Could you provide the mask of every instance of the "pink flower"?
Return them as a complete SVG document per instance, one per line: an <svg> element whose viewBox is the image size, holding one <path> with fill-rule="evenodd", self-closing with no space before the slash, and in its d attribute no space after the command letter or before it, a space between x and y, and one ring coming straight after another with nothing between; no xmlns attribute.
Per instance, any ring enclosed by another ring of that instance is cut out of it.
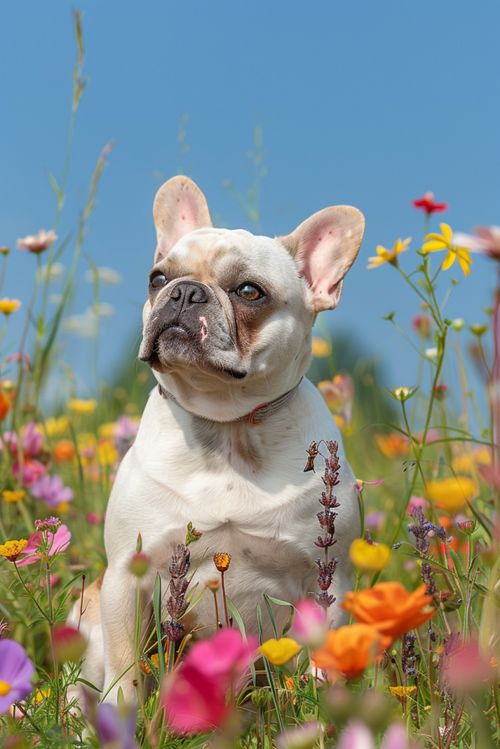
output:
<svg viewBox="0 0 500 749"><path fill-rule="evenodd" d="M454 241L467 249L485 254L493 259L500 260L500 226L481 226L474 229L474 235L458 233L454 235Z"/></svg>
<svg viewBox="0 0 500 749"><path fill-rule="evenodd" d="M339 741L337 745L337 749L375 749L375 744L370 730L361 722L356 720L348 724L342 733Z"/></svg>
<svg viewBox="0 0 500 749"><path fill-rule="evenodd" d="M424 511L428 508L428 504L427 500L423 497L414 495L410 499L407 509L406 514L411 516L415 509L420 508Z"/></svg>
<svg viewBox="0 0 500 749"><path fill-rule="evenodd" d="M178 670L172 673L166 681L162 697L162 701L170 728L178 734L195 733L210 730L223 724L231 711L226 699L229 688L234 688L239 684L256 653L258 639L251 637L245 641L237 630L225 629L219 632L211 639L197 643L193 646Z"/></svg>
<svg viewBox="0 0 500 749"><path fill-rule="evenodd" d="M313 648L317 648L322 645L328 628L325 609L319 605L312 599L303 599L295 604L295 615L292 623L291 632L291 636L301 644Z"/></svg>
<svg viewBox="0 0 500 749"><path fill-rule="evenodd" d="M466 643L458 636L452 636L445 647L440 666L442 683L452 692L460 696L466 695L476 691L493 680L495 676L495 670L490 659L481 650L477 641L473 640Z"/></svg>
<svg viewBox="0 0 500 749"><path fill-rule="evenodd" d="M23 461L22 466L18 460L14 461L12 469L14 475L20 475L21 481L23 485L29 487L43 477L47 470L46 466L39 461L30 459Z"/></svg>
<svg viewBox="0 0 500 749"><path fill-rule="evenodd" d="M61 503L73 500L73 492L69 487L65 487L62 480L59 476L51 476L45 475L30 485L30 491L33 496L47 503L51 507L56 507Z"/></svg>
<svg viewBox="0 0 500 749"><path fill-rule="evenodd" d="M41 559L43 553L51 557L66 550L69 545L71 538L71 534L66 525L61 525L55 533L38 531L34 533L29 537L27 546L23 550L24 557L16 563L19 566L25 566L35 563Z"/></svg>
<svg viewBox="0 0 500 749"><path fill-rule="evenodd" d="M103 515L92 511L87 513L86 512L85 518L87 522L88 523L92 525L97 525L101 523L103 519Z"/></svg>
<svg viewBox="0 0 500 749"><path fill-rule="evenodd" d="M57 238L56 233L52 230L47 231L41 228L36 235L29 235L23 238L17 239L17 244L18 248L23 249L35 254L39 254L52 245Z"/></svg>
<svg viewBox="0 0 500 749"><path fill-rule="evenodd" d="M22 448L25 459L30 459L38 456L41 451L43 444L43 436L34 421L30 421L25 427L22 438ZM18 451L18 440L16 432L5 432L3 437L13 455L17 455Z"/></svg>

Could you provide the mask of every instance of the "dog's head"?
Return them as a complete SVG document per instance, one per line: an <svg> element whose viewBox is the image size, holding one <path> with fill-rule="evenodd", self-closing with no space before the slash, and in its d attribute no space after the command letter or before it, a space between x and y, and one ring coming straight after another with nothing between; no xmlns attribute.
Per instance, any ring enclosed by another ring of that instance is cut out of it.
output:
<svg viewBox="0 0 500 749"><path fill-rule="evenodd" d="M288 236L275 238L254 235L247 231L213 228L204 194L189 178L179 176L169 180L158 190L153 209L158 243L149 280L148 298L143 311L143 339L139 356L150 364L158 381L188 410L215 420L226 421L239 417L261 403L278 397L295 385L307 370L310 358L312 324L318 312L335 307L340 299L344 277L357 256L364 231L364 217L355 207L333 206L314 214Z"/></svg>

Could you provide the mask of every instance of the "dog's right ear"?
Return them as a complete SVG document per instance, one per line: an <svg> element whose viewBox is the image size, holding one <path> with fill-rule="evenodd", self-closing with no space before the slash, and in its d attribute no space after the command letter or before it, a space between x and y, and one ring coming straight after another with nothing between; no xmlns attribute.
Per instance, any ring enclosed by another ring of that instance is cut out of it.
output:
<svg viewBox="0 0 500 749"><path fill-rule="evenodd" d="M154 262L157 262L164 258L174 245L186 234L198 228L213 226L211 220L206 199L202 192L192 180L185 176L176 176L164 183L157 192L153 206L153 214L157 235L157 245Z"/></svg>

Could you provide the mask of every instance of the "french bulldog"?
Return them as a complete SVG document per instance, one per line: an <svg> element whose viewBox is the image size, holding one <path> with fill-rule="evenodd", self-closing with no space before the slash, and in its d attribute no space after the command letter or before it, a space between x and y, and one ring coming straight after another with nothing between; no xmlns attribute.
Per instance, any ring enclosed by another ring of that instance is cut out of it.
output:
<svg viewBox="0 0 500 749"><path fill-rule="evenodd" d="M334 554L340 560L330 592L340 601L351 580L348 557L349 543L361 533L354 476L346 460L337 426L317 389L304 377L310 363L312 327L318 313L338 305L344 280L359 251L364 228L363 213L351 206L331 206L314 214L287 236L272 238L212 226L206 199L195 183L182 175L165 182L156 195L153 212L158 240L143 313L143 337L138 358L150 365L158 384L148 398L136 439L119 467L106 511L105 543L108 565L102 582L89 587L71 615L90 639L83 676L103 691L104 700L115 701L120 687L127 702L134 702L134 630L137 584L142 588L144 622L148 619L156 574L161 574L163 596L168 595L169 565L174 548L184 540L189 521L203 536L190 546L192 583L197 597L218 574L213 563L214 552L227 552L233 558L225 577L227 594L241 614L247 632L257 632L256 609L265 594L293 602L315 591L319 500L323 487L321 472L303 472L310 442L330 439L339 442L340 476ZM202 637L215 631L213 595L208 592L190 612L190 624ZM151 566L139 583L128 569L139 533ZM286 607L276 607L278 626L289 616ZM341 618L338 603L330 608L336 626ZM264 635L272 635L264 616Z"/></svg>

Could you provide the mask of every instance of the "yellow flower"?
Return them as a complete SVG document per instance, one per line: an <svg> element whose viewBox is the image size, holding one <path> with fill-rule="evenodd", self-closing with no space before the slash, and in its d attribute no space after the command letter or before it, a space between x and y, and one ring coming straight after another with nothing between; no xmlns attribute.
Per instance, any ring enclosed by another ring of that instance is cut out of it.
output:
<svg viewBox="0 0 500 749"><path fill-rule="evenodd" d="M465 276L469 276L472 261L469 250L466 248L453 244L453 232L450 226L446 223L440 223L441 233L431 233L426 236L421 250L425 253L447 250L447 254L442 264L442 270L448 270L454 263L457 260Z"/></svg>
<svg viewBox="0 0 500 749"><path fill-rule="evenodd" d="M388 249L380 245L376 246L376 251L377 255L369 258L369 262L368 269L376 268L388 262L393 265L397 265L399 255L406 250L411 241L411 237L409 237L404 240L398 239L395 243L392 249Z"/></svg>
<svg viewBox="0 0 500 749"><path fill-rule="evenodd" d="M97 406L96 400L92 399L71 399L68 404L68 409L74 413L81 414L90 414L94 412Z"/></svg>
<svg viewBox="0 0 500 749"><path fill-rule="evenodd" d="M113 437L116 427L116 422L107 422L100 425L98 429L98 433L100 437L109 439Z"/></svg>
<svg viewBox="0 0 500 749"><path fill-rule="evenodd" d="M231 555L225 552L218 552L213 555L213 560L216 567L219 572L225 572L229 567L231 559Z"/></svg>
<svg viewBox="0 0 500 749"><path fill-rule="evenodd" d="M37 704L50 697L52 693L52 691L50 687L42 687L44 688L37 689L34 696L34 699Z"/></svg>
<svg viewBox="0 0 500 749"><path fill-rule="evenodd" d="M14 312L18 310L21 305L21 301L16 299L2 298L0 301L0 312L7 316L11 315Z"/></svg>
<svg viewBox="0 0 500 749"><path fill-rule="evenodd" d="M50 418L46 419L45 424L45 429L49 437L58 437L64 435L68 431L69 425L69 421L68 417L64 415L56 418Z"/></svg>
<svg viewBox="0 0 500 749"><path fill-rule="evenodd" d="M402 698L406 697L416 692L416 686L405 686L399 685L401 686L389 686L389 690L394 696Z"/></svg>
<svg viewBox="0 0 500 749"><path fill-rule="evenodd" d="M112 441L108 439L101 439L98 444L97 451L97 458L99 463L103 466L109 466L113 465L118 458L118 453Z"/></svg>
<svg viewBox="0 0 500 749"><path fill-rule="evenodd" d="M456 512L463 508L478 492L478 486L476 482L467 476L458 476L428 481L425 490L426 497L439 507L452 513Z"/></svg>
<svg viewBox="0 0 500 749"><path fill-rule="evenodd" d="M453 470L457 473L462 473L473 472L480 465L491 465L491 451L488 447L483 447L468 453L461 454L453 458L452 465Z"/></svg>
<svg viewBox="0 0 500 749"><path fill-rule="evenodd" d="M312 355L317 358L328 358L331 354L332 350L330 342L318 337L312 337Z"/></svg>
<svg viewBox="0 0 500 749"><path fill-rule="evenodd" d="M10 561L15 561L19 556L27 545L28 541L25 539L18 540L7 540L4 544L0 544L0 557L5 558Z"/></svg>
<svg viewBox="0 0 500 749"><path fill-rule="evenodd" d="M274 665L283 665L299 653L301 649L301 645L292 638L288 637L283 637L279 639L272 638L268 640L261 645L259 649L262 654Z"/></svg>
<svg viewBox="0 0 500 749"><path fill-rule="evenodd" d="M371 543L361 538L357 538L351 544L349 553L351 561L356 568L363 571L379 571L385 568L389 564L391 556L391 550L387 545Z"/></svg>
<svg viewBox="0 0 500 749"><path fill-rule="evenodd" d="M23 490L2 490L2 497L6 503L15 503L21 501L26 496L26 492Z"/></svg>

